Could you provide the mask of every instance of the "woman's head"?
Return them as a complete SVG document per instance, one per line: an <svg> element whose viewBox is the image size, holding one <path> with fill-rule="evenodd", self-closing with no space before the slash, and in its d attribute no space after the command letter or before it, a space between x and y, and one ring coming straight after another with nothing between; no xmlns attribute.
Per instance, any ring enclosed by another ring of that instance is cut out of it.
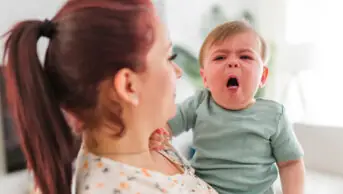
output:
<svg viewBox="0 0 343 194"><path fill-rule="evenodd" d="M168 60L171 54L166 31L156 15L151 2L137 1L99 1L84 1L82 5L77 1L73 1L75 8L61 10L53 20L56 24L56 32L52 38L48 50L45 70L56 88L58 97L63 107L74 114L90 128L94 128L104 123L114 123L119 124L122 120L121 116L122 106L129 104L137 106L145 103L146 94L152 94L156 91L163 90L165 86L159 86L154 77L167 72L153 72L156 71L163 71L162 67L168 65L172 67ZM150 80L154 80L153 85L146 85ZM165 92L161 91L155 99ZM153 87L153 91L148 90Z"/></svg>
<svg viewBox="0 0 343 194"><path fill-rule="evenodd" d="M29 167L34 171L37 183L44 194L70 193L71 169L70 163L74 157L72 149L74 139L60 109L61 107L80 120L86 129L92 129L104 127L111 128L115 134L122 135L126 124L131 122L130 118L143 118L156 117L150 127L161 127L175 112L174 95L176 74L180 74L180 69L171 61L171 50L166 31L156 15L154 8L149 0L69 0L51 21L25 21L17 24L10 32L5 47L5 64L7 64L7 90L15 122L17 126ZM47 36L50 40L43 66L39 62L37 55L37 41L43 35Z"/></svg>

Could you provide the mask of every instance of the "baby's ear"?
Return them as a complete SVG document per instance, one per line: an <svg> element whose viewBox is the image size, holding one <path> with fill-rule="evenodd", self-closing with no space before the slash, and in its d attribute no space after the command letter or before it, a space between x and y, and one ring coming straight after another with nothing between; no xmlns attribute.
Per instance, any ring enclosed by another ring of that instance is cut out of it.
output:
<svg viewBox="0 0 343 194"><path fill-rule="evenodd" d="M201 66L200 70L200 74L202 78L204 87L207 88L208 88L206 76L204 72L204 70Z"/></svg>
<svg viewBox="0 0 343 194"><path fill-rule="evenodd" d="M266 82L268 77L269 71L268 67L265 65L263 67L263 71L259 87L261 88L265 86Z"/></svg>

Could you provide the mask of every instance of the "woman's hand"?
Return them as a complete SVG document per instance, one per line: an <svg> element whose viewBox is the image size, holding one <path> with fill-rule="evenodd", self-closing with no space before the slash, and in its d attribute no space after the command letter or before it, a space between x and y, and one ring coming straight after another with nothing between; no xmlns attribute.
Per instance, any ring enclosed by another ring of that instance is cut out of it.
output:
<svg viewBox="0 0 343 194"><path fill-rule="evenodd" d="M170 145L170 138L171 140L170 133L168 131L162 128L159 128L151 135L149 145L150 149L158 151L168 148Z"/></svg>

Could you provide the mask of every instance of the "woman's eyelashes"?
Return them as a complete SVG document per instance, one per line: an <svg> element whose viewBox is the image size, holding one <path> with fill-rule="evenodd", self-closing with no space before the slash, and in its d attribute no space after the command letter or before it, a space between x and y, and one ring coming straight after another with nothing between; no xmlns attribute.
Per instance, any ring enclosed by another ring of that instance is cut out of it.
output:
<svg viewBox="0 0 343 194"><path fill-rule="evenodd" d="M177 54L175 54L171 55L168 59L168 61L172 61L176 59L177 58Z"/></svg>

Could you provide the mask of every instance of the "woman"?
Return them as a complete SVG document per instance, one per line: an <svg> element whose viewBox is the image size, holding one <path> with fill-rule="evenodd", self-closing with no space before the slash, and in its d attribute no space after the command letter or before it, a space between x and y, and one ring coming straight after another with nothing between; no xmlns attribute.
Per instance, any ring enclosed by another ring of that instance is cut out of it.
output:
<svg viewBox="0 0 343 194"><path fill-rule="evenodd" d="M214 193L213 189L195 176L193 171L173 150L153 151L149 150L149 139L154 129L163 127L174 114L176 108L174 103L176 78L181 76L181 70L172 60L176 57L172 53L172 48L165 29L158 18L150 0L69 0L51 21L26 21L19 23L10 31L5 47L7 70L7 89L14 119L20 134L21 142L29 167L34 173L37 186L43 194L92 193L110 194L141 193ZM74 156L74 137L64 117L63 112L71 115L82 123L82 132L83 145L76 160L76 169L72 180L72 163ZM43 66L41 65L36 53L38 40L42 35L50 39Z"/></svg>

